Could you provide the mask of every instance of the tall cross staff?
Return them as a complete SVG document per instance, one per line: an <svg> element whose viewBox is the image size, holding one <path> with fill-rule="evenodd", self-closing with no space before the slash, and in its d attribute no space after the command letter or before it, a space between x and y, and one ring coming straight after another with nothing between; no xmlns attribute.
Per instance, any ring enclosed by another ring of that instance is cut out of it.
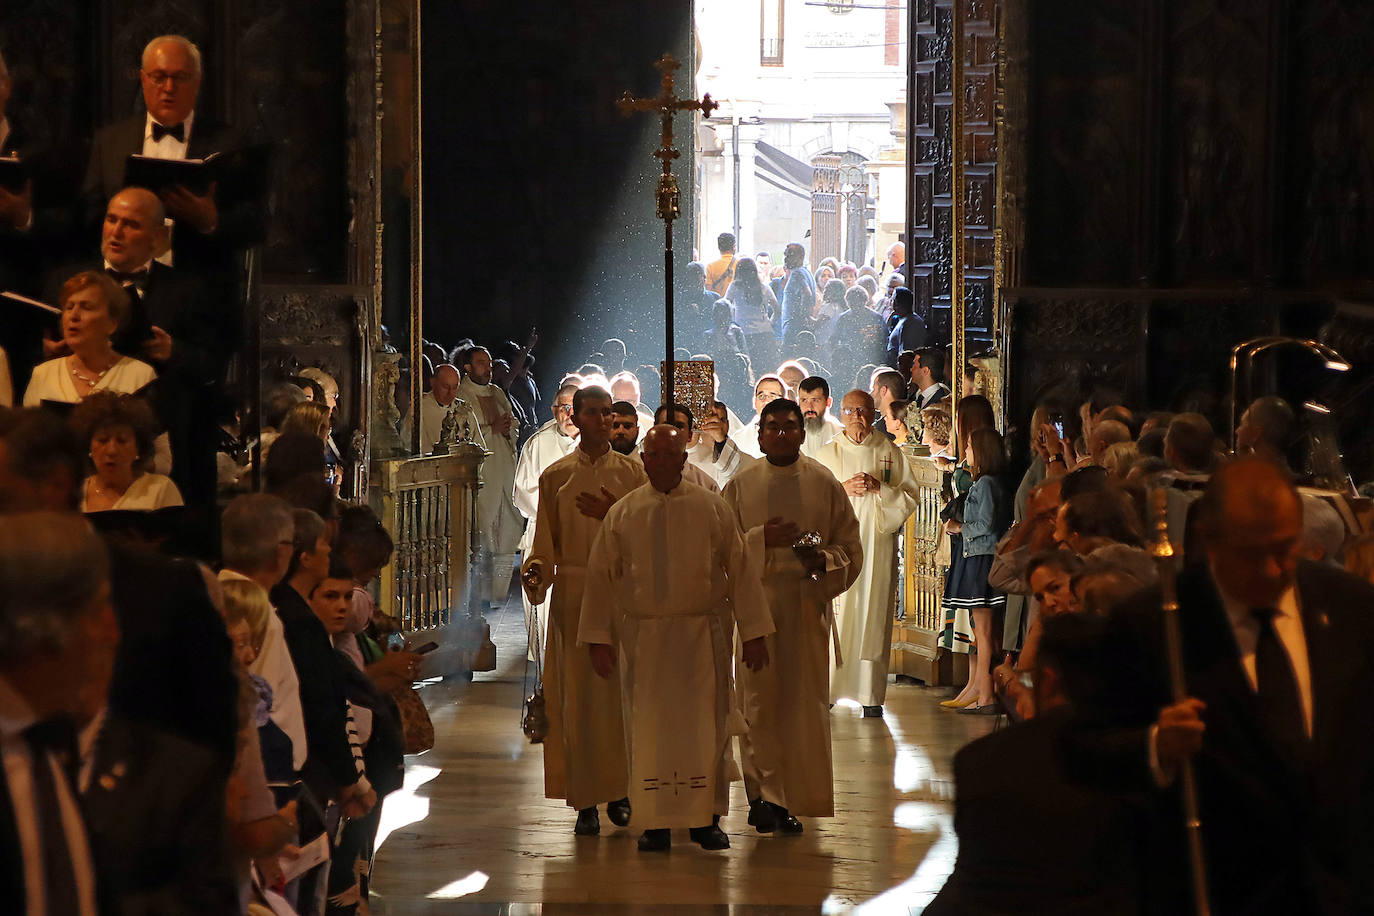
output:
<svg viewBox="0 0 1374 916"><path fill-rule="evenodd" d="M665 223L665 372L662 389L665 404L674 402L674 341L673 250L672 223L679 215L679 189L671 168L672 161L681 155L674 147L673 118L678 111L700 111L706 116L720 106L706 93L701 100L678 98L675 93L675 72L681 65L669 54L665 54L654 66L662 74L660 94L655 98L637 99L628 91L615 103L625 118L637 111L658 111L661 117L661 145L653 155L661 160L662 169L656 192L656 213Z"/></svg>

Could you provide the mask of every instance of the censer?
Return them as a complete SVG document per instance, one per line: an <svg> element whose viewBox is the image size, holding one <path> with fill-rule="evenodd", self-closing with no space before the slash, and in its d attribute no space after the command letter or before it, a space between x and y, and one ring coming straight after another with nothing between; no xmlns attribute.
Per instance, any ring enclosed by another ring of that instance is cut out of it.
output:
<svg viewBox="0 0 1374 916"><path fill-rule="evenodd" d="M521 726L523 732L532 744L541 744L548 735L549 726L546 703L542 685L542 629L539 617L539 606L535 605L529 638L534 659L534 690L525 697ZM538 587L542 580L537 567L532 566L521 574L522 581L532 588ZM528 687L529 663L528 657L526 662L525 683Z"/></svg>

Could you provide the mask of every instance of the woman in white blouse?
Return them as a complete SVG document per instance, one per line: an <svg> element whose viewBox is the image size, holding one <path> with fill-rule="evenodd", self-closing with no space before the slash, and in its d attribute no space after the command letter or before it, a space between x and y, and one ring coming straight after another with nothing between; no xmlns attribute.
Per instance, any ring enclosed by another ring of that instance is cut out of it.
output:
<svg viewBox="0 0 1374 916"><path fill-rule="evenodd" d="M39 406L44 402L78 403L94 392L105 391L128 394L139 391L158 377L150 365L134 358L120 355L113 349L112 338L129 319L132 308L129 293L103 272L85 270L65 281L60 293L62 339L72 353L40 363L34 370L23 400L24 407ZM172 468L169 438L163 434L156 438L153 458L155 470L165 475Z"/></svg>
<svg viewBox="0 0 1374 916"><path fill-rule="evenodd" d="M141 398L99 390L81 402L73 413L72 423L90 445L90 457L94 472L83 481L81 494L82 512L96 512L112 510L153 510L183 506L183 499L174 482L164 475L144 471L144 465L153 448L155 422L151 408Z"/></svg>

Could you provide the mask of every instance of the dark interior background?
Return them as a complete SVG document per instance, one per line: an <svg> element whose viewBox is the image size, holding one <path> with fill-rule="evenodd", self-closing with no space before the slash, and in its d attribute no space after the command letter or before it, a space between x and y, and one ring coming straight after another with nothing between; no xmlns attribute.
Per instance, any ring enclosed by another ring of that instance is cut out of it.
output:
<svg viewBox="0 0 1374 916"><path fill-rule="evenodd" d="M677 73L679 97L693 95L689 3L647 3L625 0L575 4L545 0L523 3L425 1L423 22L425 338L450 346L465 336L490 345L506 339L523 340L532 325L540 330L540 378L547 386L563 368L574 368L605 339L615 335L655 363L662 357L663 229L654 212L659 120L649 113L623 119L613 104L627 88L638 96L657 95L660 77L652 64L668 51L684 65ZM692 259L693 119L682 113L675 121L682 214L674 233L678 270Z"/></svg>

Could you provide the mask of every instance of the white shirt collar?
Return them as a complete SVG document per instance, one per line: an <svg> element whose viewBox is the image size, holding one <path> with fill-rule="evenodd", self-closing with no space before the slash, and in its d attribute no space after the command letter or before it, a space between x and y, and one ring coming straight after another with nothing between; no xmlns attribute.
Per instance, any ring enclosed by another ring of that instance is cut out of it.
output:
<svg viewBox="0 0 1374 916"><path fill-rule="evenodd" d="M1218 582L1217 591L1226 614L1233 627L1251 627L1256 625L1252 612L1254 608L1228 595ZM1299 601L1295 582L1282 593L1274 606L1279 617L1300 621L1301 617ZM1213 583L1217 582L1216 577L1212 575Z"/></svg>
<svg viewBox="0 0 1374 916"><path fill-rule="evenodd" d="M154 262L154 259L150 259L139 267L127 273L135 273L139 271L151 271L151 266ZM118 270L107 260L103 260L104 269L108 271L113 270Z"/></svg>
<svg viewBox="0 0 1374 916"><path fill-rule="evenodd" d="M193 109L183 121L184 127L184 143L188 145L192 134L195 115L195 111ZM145 121L145 129L144 138L145 142L151 140L153 131L153 124L156 123L162 126L176 126L174 125L163 125L148 112Z"/></svg>
<svg viewBox="0 0 1374 916"><path fill-rule="evenodd" d="M920 391L917 398L925 405L928 399L938 393L943 386L942 382L937 382Z"/></svg>
<svg viewBox="0 0 1374 916"><path fill-rule="evenodd" d="M18 735L37 721L37 715L29 703L4 677L0 675L0 737L12 737Z"/></svg>

